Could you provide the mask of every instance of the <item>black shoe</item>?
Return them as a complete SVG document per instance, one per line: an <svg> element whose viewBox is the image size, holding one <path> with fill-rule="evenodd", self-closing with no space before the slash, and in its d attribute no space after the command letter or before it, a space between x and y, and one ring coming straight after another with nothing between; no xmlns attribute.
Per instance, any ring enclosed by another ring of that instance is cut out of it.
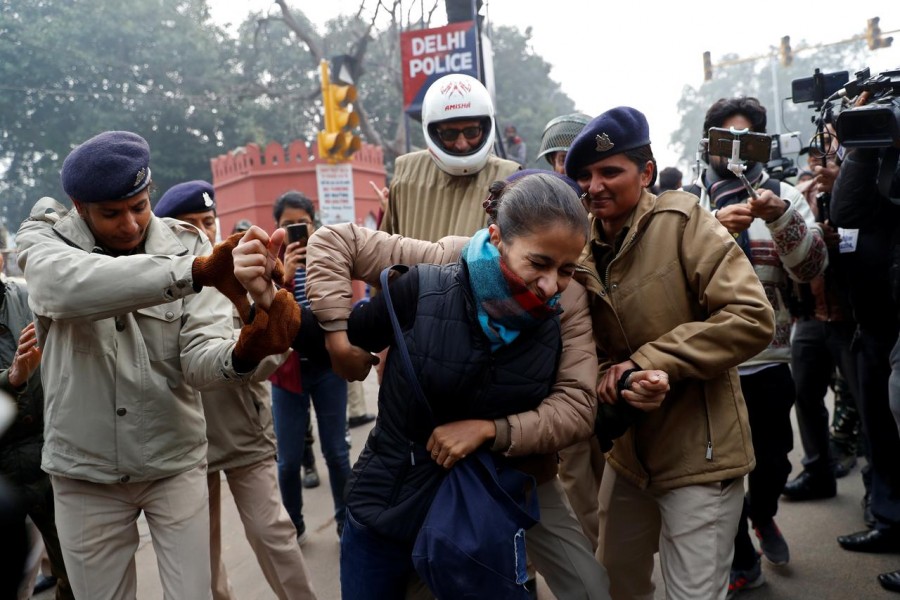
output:
<svg viewBox="0 0 900 600"><path fill-rule="evenodd" d="M834 465L833 469L834 477L837 478L842 478L848 475L856 464L856 457L845 457L845 459L837 460Z"/></svg>
<svg viewBox="0 0 900 600"><path fill-rule="evenodd" d="M34 586L33 593L35 595L52 588L57 585L57 579L54 575L46 576L41 574L37 579Z"/></svg>
<svg viewBox="0 0 900 600"><path fill-rule="evenodd" d="M302 480L302 484L303 488L309 489L318 487L320 484L320 479L315 466L303 469L304 473Z"/></svg>
<svg viewBox="0 0 900 600"><path fill-rule="evenodd" d="M878 581L884 589L895 592L900 592L900 571L895 571L878 575Z"/></svg>
<svg viewBox="0 0 900 600"><path fill-rule="evenodd" d="M900 533L894 531L881 529L873 529L865 531L838 537L837 540L841 547L850 551L872 553L895 553L900 552Z"/></svg>
<svg viewBox="0 0 900 600"><path fill-rule="evenodd" d="M355 428L372 422L376 419L376 415L368 414L363 414L363 415L348 417L348 424L350 428Z"/></svg>
<svg viewBox="0 0 900 600"><path fill-rule="evenodd" d="M861 503L863 508L863 513L864 521L866 525L869 529L874 529L876 525L876 520L872 511L870 497L869 493L866 493L863 498Z"/></svg>
<svg viewBox="0 0 900 600"><path fill-rule="evenodd" d="M831 448L831 453L834 461L833 472L835 478L842 478L849 474L852 469L857 465L857 459L855 453L848 453L843 450L832 443Z"/></svg>
<svg viewBox="0 0 900 600"><path fill-rule="evenodd" d="M823 475L816 475L804 470L794 479L786 483L782 495L789 500L798 501L831 498L836 495L836 483L834 479Z"/></svg>

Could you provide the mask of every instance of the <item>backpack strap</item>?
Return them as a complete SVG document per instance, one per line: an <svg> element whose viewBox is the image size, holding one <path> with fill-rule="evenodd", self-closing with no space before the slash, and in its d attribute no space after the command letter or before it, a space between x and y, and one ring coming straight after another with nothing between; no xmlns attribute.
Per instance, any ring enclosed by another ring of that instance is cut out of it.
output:
<svg viewBox="0 0 900 600"><path fill-rule="evenodd" d="M382 291L389 314L395 338L395 349L399 354L402 366L411 389L415 397L427 410L433 419L431 408L421 387L410 358L408 349L395 310L393 306L389 289L389 278L391 271L396 270L401 273L409 272L409 267L404 265L394 265L383 270L380 275L380 282Z"/></svg>

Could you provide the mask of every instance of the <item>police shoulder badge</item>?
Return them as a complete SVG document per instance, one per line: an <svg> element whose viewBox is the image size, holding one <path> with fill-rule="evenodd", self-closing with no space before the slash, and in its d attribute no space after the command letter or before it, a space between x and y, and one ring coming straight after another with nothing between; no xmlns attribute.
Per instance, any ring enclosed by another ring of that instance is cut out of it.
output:
<svg viewBox="0 0 900 600"><path fill-rule="evenodd" d="M595 136L596 142L596 152L605 152L613 148L615 144L611 141L607 133L603 133Z"/></svg>
<svg viewBox="0 0 900 600"><path fill-rule="evenodd" d="M140 183L141 184L144 179L146 175L146 168L142 168L137 172L135 181L133 187L137 187Z"/></svg>

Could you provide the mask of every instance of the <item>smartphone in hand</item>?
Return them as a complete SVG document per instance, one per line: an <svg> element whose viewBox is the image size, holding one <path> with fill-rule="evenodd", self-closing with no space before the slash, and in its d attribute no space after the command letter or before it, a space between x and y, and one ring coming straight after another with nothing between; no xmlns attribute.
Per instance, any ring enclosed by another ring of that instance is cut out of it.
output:
<svg viewBox="0 0 900 600"><path fill-rule="evenodd" d="M302 247L306 246L309 236L309 229L307 223L294 223L286 226L287 237L288 243L300 242Z"/></svg>

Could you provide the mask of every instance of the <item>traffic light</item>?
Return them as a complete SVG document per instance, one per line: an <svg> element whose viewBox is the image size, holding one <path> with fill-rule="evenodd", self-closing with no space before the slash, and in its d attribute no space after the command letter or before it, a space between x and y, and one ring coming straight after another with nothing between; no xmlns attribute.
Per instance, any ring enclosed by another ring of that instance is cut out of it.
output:
<svg viewBox="0 0 900 600"><path fill-rule="evenodd" d="M480 13L483 4L483 0L477 0L473 4L472 0L444 0L445 8L447 15L448 23L472 21L477 14L479 21L479 26L481 25L480 21L484 18Z"/></svg>
<svg viewBox="0 0 900 600"><path fill-rule="evenodd" d="M790 36L783 36L781 39L780 48L779 52L781 64L786 67L791 65L793 59L791 46L790 45Z"/></svg>
<svg viewBox="0 0 900 600"><path fill-rule="evenodd" d="M879 25L880 19L878 16L867 20L866 38L868 47L871 50L890 47L894 38L891 37L882 37L882 33Z"/></svg>
<svg viewBox="0 0 900 600"><path fill-rule="evenodd" d="M330 79L328 62L324 60L320 64L320 71L322 82L322 87L325 129L318 133L318 151L320 158L333 162L342 162L349 159L360 147L362 141L353 131L359 127L359 116L353 109L353 104L356 100L357 94L355 86L348 82L331 83Z"/></svg>
<svg viewBox="0 0 900 600"><path fill-rule="evenodd" d="M704 81L710 81L712 78L712 70L711 53L708 51L703 53L703 61L704 77Z"/></svg>

